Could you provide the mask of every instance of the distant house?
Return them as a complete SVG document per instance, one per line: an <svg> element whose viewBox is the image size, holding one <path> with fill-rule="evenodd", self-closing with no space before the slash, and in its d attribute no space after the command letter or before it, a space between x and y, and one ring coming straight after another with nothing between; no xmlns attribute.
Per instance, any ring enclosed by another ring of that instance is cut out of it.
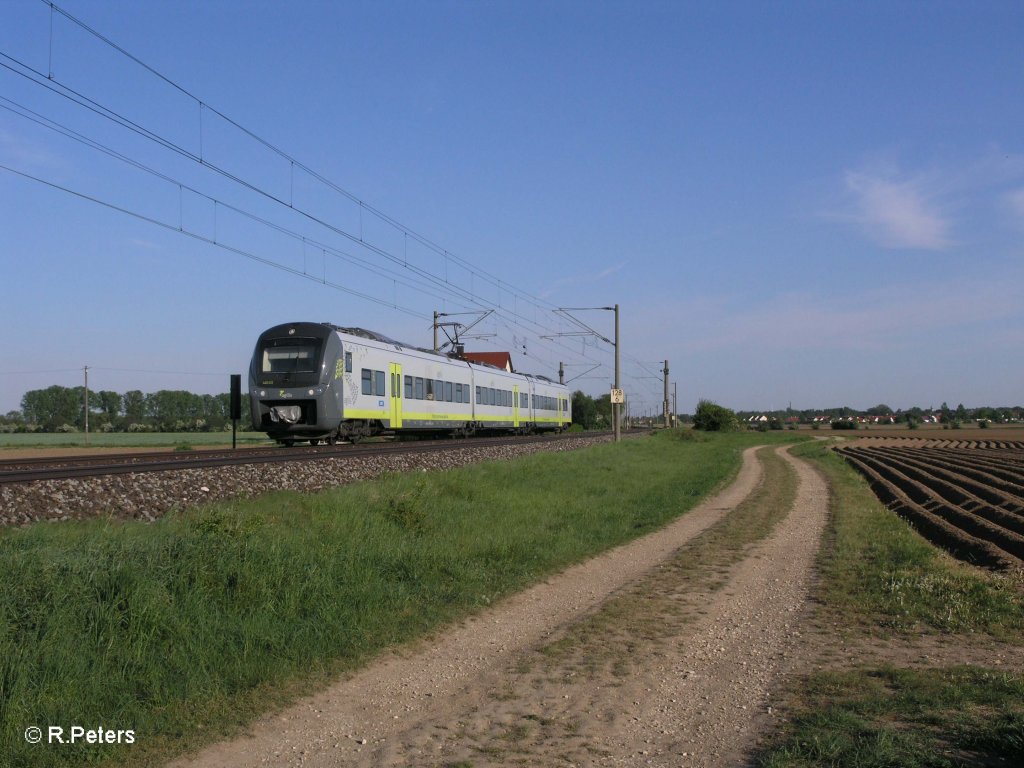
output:
<svg viewBox="0 0 1024 768"><path fill-rule="evenodd" d="M509 372L514 372L512 364L511 356L509 352L464 352L461 357L468 361L482 363L503 369Z"/></svg>

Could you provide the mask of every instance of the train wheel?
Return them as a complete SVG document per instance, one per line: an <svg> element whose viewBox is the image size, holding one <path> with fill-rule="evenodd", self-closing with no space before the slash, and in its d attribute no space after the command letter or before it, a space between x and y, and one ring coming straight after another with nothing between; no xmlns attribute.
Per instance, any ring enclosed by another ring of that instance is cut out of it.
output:
<svg viewBox="0 0 1024 768"><path fill-rule="evenodd" d="M281 441L284 446L289 448L294 446L295 442L295 440L291 439L288 439Z"/></svg>

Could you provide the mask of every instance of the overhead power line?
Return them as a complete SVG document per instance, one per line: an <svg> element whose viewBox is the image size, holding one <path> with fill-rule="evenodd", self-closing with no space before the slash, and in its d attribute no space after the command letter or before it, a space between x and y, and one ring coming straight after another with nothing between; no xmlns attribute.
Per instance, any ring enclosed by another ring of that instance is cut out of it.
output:
<svg viewBox="0 0 1024 768"><path fill-rule="evenodd" d="M63 83L53 73L51 40L51 64L47 74L1 51L0 66L193 162L317 224L418 277L412 286L403 282L404 286L442 300L452 300L462 305L487 306L476 293L473 280L477 278L499 290L494 320L512 331L513 325L537 336L552 330L550 313L555 306L458 256L347 190L203 100L187 89L55 4L41 0L44 7L66 19L193 101L198 106L200 118L207 113L215 116L289 163L293 182L296 168L358 206L361 221L364 212L382 221L403 235L404 244L410 239L445 259L446 275L440 276L409 262L406 253L401 257L353 232L349 232L295 205L293 196L288 200L219 166L214 159L203 155L201 126L199 154L134 121ZM11 172L73 195L239 254L251 259L388 307L421 317L426 315L388 301L307 274L249 252L150 217L145 216L38 177L5 168ZM283 234L303 241L397 283L396 273L246 211L188 187L191 192ZM184 189L186 185L75 132L66 126L48 127ZM452 282L446 272L449 261L470 272L470 289ZM547 346L558 347L575 359L591 360L586 353L586 345L578 352L558 342L550 342ZM520 301L544 312L544 322L524 315L517 309ZM512 308L500 305L503 291L511 298ZM54 120L33 115L59 126ZM595 349L603 354L610 350Z"/></svg>

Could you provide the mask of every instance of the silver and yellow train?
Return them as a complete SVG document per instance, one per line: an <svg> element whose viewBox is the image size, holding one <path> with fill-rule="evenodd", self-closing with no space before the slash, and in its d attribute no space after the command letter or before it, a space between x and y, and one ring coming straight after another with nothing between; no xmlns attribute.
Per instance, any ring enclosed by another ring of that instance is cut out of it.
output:
<svg viewBox="0 0 1024 768"><path fill-rule="evenodd" d="M288 446L299 440L336 442L386 433L440 433L465 436L478 432L526 433L544 430L561 431L571 423L571 398L567 387L542 376L512 373L499 368L401 344L376 333L358 328L342 328L326 323L299 322L274 326L259 336L250 368L249 385L253 428Z"/></svg>

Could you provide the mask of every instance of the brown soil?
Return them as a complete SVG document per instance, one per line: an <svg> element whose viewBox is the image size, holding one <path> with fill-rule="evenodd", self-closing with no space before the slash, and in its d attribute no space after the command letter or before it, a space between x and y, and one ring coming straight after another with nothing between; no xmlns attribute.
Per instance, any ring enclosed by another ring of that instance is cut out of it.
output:
<svg viewBox="0 0 1024 768"><path fill-rule="evenodd" d="M720 569L715 583L693 595L666 564L686 545L729 513L757 488L763 471L753 449L745 451L742 471L731 486L662 530L572 568L415 647L386 655L365 669L286 710L253 723L247 735L211 747L174 766L213 767L264 765L354 766L641 765L735 765L772 717L769 697L799 649L813 566L827 515L828 490L822 478L802 462L777 449L796 471L799 483L794 507L766 540L739 555L735 565ZM681 609L644 613L643 601L658 605L680 600Z"/></svg>

